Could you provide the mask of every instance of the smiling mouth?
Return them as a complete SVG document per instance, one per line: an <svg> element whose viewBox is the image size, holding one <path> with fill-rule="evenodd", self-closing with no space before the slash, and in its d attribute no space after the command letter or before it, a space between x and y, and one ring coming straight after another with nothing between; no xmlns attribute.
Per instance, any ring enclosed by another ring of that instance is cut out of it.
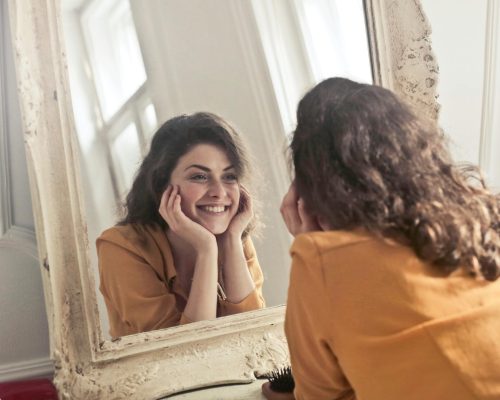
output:
<svg viewBox="0 0 500 400"><path fill-rule="evenodd" d="M220 214L228 210L229 208L229 206L197 206L197 208L198 208L205 212L213 214Z"/></svg>

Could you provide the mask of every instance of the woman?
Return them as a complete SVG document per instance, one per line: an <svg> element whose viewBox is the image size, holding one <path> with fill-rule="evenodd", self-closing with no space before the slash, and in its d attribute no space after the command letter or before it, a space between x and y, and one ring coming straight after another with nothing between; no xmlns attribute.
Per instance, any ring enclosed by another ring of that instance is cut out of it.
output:
<svg viewBox="0 0 500 400"><path fill-rule="evenodd" d="M204 320L265 307L262 292L263 277L249 234L256 223L250 194L244 185L248 185L250 166L243 143L235 130L219 117L208 112L173 118L160 127L152 139L150 150L140 167L126 201L126 216L118 225L103 232L97 241L100 275L100 289L107 305L111 337L115 337Z"/></svg>
<svg viewBox="0 0 500 400"><path fill-rule="evenodd" d="M500 385L500 238L499 197L491 194L469 169L464 171L453 164L443 137L434 122L416 114L389 90L333 77L318 84L299 102L296 127L290 147L295 171L295 180L283 201L281 211L289 230L295 238L291 251L293 261L287 304L285 329L290 351L296 399L419 399L500 399Z"/></svg>

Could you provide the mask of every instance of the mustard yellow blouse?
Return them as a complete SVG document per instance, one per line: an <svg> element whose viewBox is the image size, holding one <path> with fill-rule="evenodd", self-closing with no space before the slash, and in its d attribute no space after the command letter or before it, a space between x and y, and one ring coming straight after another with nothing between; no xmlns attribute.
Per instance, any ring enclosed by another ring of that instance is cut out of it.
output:
<svg viewBox="0 0 500 400"><path fill-rule="evenodd" d="M170 327L191 322L183 313L189 294L185 292L175 279L177 275L170 246L166 234L158 227L135 224L133 225L115 226L103 232L96 242L99 262L100 280L100 289L106 304L110 326L110 334L113 338L141 332ZM217 316L225 316L266 307L262 294L263 276L251 238L247 238L243 244L244 252L248 267L255 284L255 290L239 303L231 303L224 299L218 299Z"/></svg>
<svg viewBox="0 0 500 400"><path fill-rule="evenodd" d="M471 278L461 269L448 276L416 257L412 249L362 233L331 231L298 235L291 248L292 266L286 313L285 330L290 350L292 369L296 384L295 399L421 400L445 400L500 399L500 280L492 283Z"/></svg>

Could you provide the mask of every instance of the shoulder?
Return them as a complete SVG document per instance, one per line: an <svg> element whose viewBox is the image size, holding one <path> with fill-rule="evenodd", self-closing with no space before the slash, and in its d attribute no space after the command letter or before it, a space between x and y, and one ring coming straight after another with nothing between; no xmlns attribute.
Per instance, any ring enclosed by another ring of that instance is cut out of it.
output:
<svg viewBox="0 0 500 400"><path fill-rule="evenodd" d="M327 253L346 248L360 245L369 242L377 241L373 235L360 231L316 231L297 235L290 250L292 255L303 256L325 255Z"/></svg>
<svg viewBox="0 0 500 400"><path fill-rule="evenodd" d="M145 230L142 225L132 224L125 225L117 225L107 229L103 231L97 239L97 243L106 241L107 242L111 242L121 244L133 242L141 240L143 238Z"/></svg>
<svg viewBox="0 0 500 400"><path fill-rule="evenodd" d="M148 265L154 270L157 276L163 278L170 273L172 277L176 272L169 269L173 269L173 259L169 243L166 235L160 226L148 226L140 224L130 224L128 225L118 225L103 231L96 241L96 245L99 261L99 266L101 271L107 271L112 274L118 268L121 272L126 266L133 267Z"/></svg>
<svg viewBox="0 0 500 400"><path fill-rule="evenodd" d="M401 276L409 274L422 274L433 275L432 269L429 264L420 260L411 247L403 245L392 239L377 236L366 231L360 229L351 231L337 231L315 232L298 235L291 247L291 255L293 259L300 260L305 264L327 270L331 273L337 273L343 275L347 274L352 276L374 274Z"/></svg>
<svg viewBox="0 0 500 400"><path fill-rule="evenodd" d="M112 244L131 250L139 250L148 248L157 240L159 236L163 236L160 227L148 226L140 224L127 224L125 225L117 225L103 231L96 241L96 245L98 248L104 244Z"/></svg>

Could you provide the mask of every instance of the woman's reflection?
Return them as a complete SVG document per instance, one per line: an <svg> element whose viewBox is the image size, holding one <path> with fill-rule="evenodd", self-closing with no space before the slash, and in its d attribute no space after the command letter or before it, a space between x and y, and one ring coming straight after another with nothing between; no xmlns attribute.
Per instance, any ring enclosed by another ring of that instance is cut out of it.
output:
<svg viewBox="0 0 500 400"><path fill-rule="evenodd" d="M236 131L218 116L207 113L199 113L188 116L180 116L169 120L158 130L152 140L150 150L142 163L126 200L126 216L115 226L103 232L97 240L100 276L100 289L104 297L109 317L111 337L116 337L263 308L265 304L262 294L263 275L249 235L256 223L249 186L250 167L246 149Z"/></svg>

